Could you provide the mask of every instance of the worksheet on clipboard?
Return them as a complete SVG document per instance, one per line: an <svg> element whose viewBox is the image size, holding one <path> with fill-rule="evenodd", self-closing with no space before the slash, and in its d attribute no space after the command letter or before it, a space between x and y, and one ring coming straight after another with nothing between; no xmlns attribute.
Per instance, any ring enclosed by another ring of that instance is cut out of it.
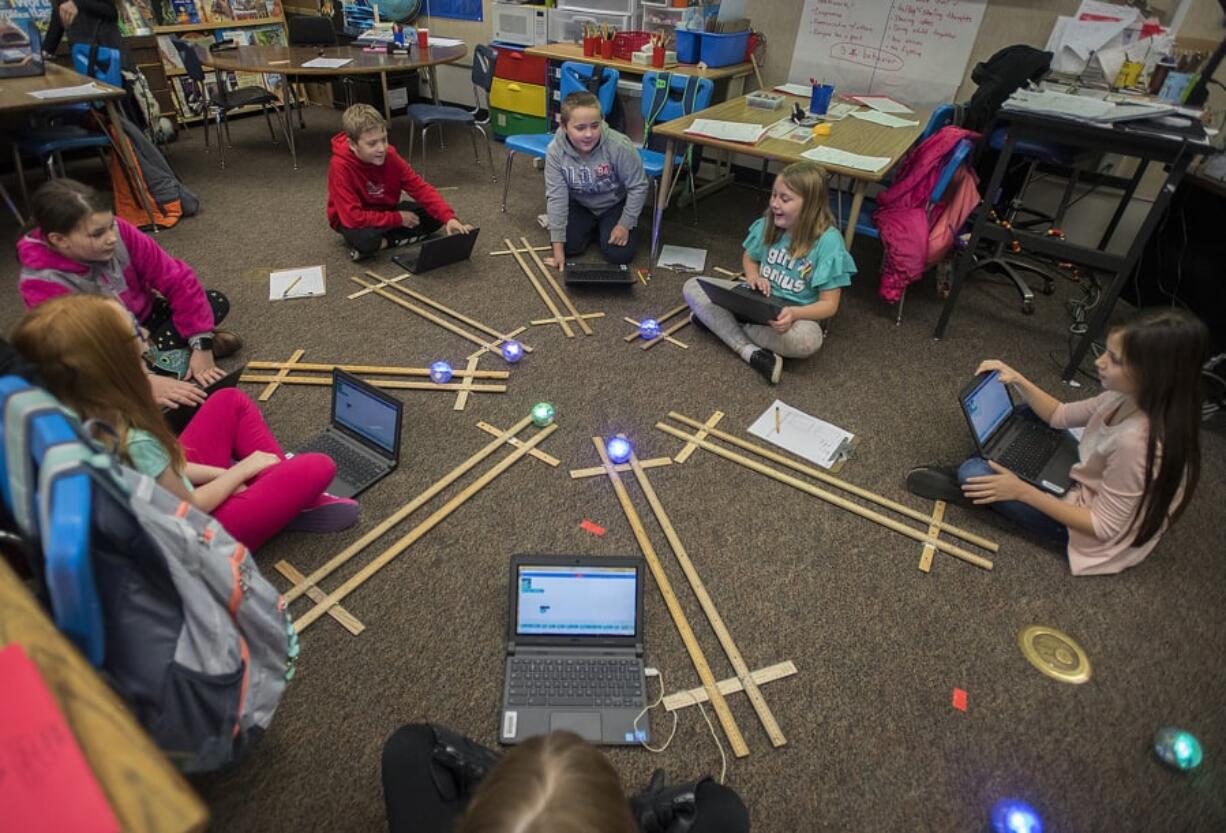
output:
<svg viewBox="0 0 1226 833"><path fill-rule="evenodd" d="M786 404L776 399L748 429L749 433L766 440L792 453L829 469L850 452L854 435L847 431Z"/></svg>

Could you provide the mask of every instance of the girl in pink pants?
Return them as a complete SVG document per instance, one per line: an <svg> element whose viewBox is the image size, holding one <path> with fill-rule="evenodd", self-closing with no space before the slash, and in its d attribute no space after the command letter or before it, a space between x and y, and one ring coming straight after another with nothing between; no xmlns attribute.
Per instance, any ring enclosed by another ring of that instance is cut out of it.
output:
<svg viewBox="0 0 1226 833"><path fill-rule="evenodd" d="M98 295L73 294L56 297L28 311L14 332L13 345L37 368L45 387L84 420L95 420L113 428L119 439L116 450L125 463L150 477L186 503L214 516L235 539L254 550L283 528L322 532L345 529L357 521L357 502L333 497L325 492L335 473L335 463L324 454L304 454L287 459L255 403L237 389L220 390L207 398L178 440L171 433L154 398L143 370L144 335L134 317L117 301Z"/></svg>

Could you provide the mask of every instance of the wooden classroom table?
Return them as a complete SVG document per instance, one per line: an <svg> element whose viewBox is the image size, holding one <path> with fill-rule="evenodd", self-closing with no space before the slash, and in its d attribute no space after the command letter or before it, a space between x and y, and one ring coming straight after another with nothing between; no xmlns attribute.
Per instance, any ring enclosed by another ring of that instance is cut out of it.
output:
<svg viewBox="0 0 1226 833"><path fill-rule="evenodd" d="M656 124L652 129L653 135L667 138L662 178L658 188L653 224L651 257L655 259L662 215L669 195L677 143L681 141L726 152L729 162L734 153L787 164L804 159L801 153L819 146L826 146L866 156L889 157L890 161L876 173L833 165L823 165L830 173L849 177L853 181L852 200L847 219L845 242L850 249L864 197L870 183L879 183L921 134L930 116L930 110L918 107L909 118L918 122L914 127L888 127L850 117L832 123L830 136L811 138L804 144L767 136L754 145L727 141L684 133L697 118L768 125L788 118L794 102L807 108L808 98L785 95L784 105L774 111L749 107L743 95L687 116ZM721 181L699 188L699 194L725 183Z"/></svg>
<svg viewBox="0 0 1226 833"><path fill-rule="evenodd" d="M422 49L412 43L407 54L399 53L390 55L383 51L370 51L354 46L319 47L313 46L274 46L248 45L218 52L196 49L204 66L220 71L245 72L291 76L334 76L379 74L384 104L384 117L390 121L391 117L387 78L388 73L426 68L434 104L439 104L436 65L460 61L468 52L466 45L438 46ZM306 67L305 63L320 57L349 59L349 63L338 68ZM289 111L293 105L292 85L287 82L287 128ZM291 154L297 159L291 130L287 130Z"/></svg>
<svg viewBox="0 0 1226 833"><path fill-rule="evenodd" d="M117 137L125 136L116 102L126 96L125 91L53 63L46 62L44 75L0 79L0 115L67 105L103 101L112 130ZM29 94L36 91L79 86L92 82L94 89L84 95L41 100ZM135 160L129 153L130 147L124 142L112 143L129 182L134 183L140 180L134 175L137 169ZM133 191L140 201L155 233L157 229L144 189L133 187ZM28 206L28 198L22 181L22 195Z"/></svg>

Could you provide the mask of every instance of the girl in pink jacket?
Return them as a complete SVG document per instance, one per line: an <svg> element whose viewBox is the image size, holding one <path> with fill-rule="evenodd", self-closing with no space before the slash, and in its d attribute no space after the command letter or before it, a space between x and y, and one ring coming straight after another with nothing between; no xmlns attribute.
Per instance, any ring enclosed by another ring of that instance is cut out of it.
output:
<svg viewBox="0 0 1226 833"><path fill-rule="evenodd" d="M189 265L170 256L146 234L112 213L108 198L86 185L66 178L46 182L33 195L30 206L35 227L16 244L21 265L19 288L27 310L59 295L77 292L107 295L118 299L150 333L150 341L161 360L158 367L177 371L185 381L205 387L224 376L214 359L232 354L242 345L235 334L215 329L229 311L229 302L221 292L205 290ZM201 388L154 376L150 379L156 399L163 405L197 404L204 399ZM176 351L188 351L186 367L175 366Z"/></svg>

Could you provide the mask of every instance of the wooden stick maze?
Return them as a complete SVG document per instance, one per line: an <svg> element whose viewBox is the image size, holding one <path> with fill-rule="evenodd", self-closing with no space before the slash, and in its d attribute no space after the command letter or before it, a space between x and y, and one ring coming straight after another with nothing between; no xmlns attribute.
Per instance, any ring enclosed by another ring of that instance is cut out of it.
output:
<svg viewBox="0 0 1226 833"><path fill-rule="evenodd" d="M571 326L573 321L586 336L595 334L586 320L593 315L580 313L569 296L540 258L536 251L525 238L521 236L521 244L518 248L509 238L503 238L507 250L514 258L549 312L551 318L532 321L533 324L558 324L567 338L575 338L575 333ZM559 308L554 298L541 282L541 277L558 298L569 314L564 314ZM539 276L534 270L539 270Z"/></svg>

